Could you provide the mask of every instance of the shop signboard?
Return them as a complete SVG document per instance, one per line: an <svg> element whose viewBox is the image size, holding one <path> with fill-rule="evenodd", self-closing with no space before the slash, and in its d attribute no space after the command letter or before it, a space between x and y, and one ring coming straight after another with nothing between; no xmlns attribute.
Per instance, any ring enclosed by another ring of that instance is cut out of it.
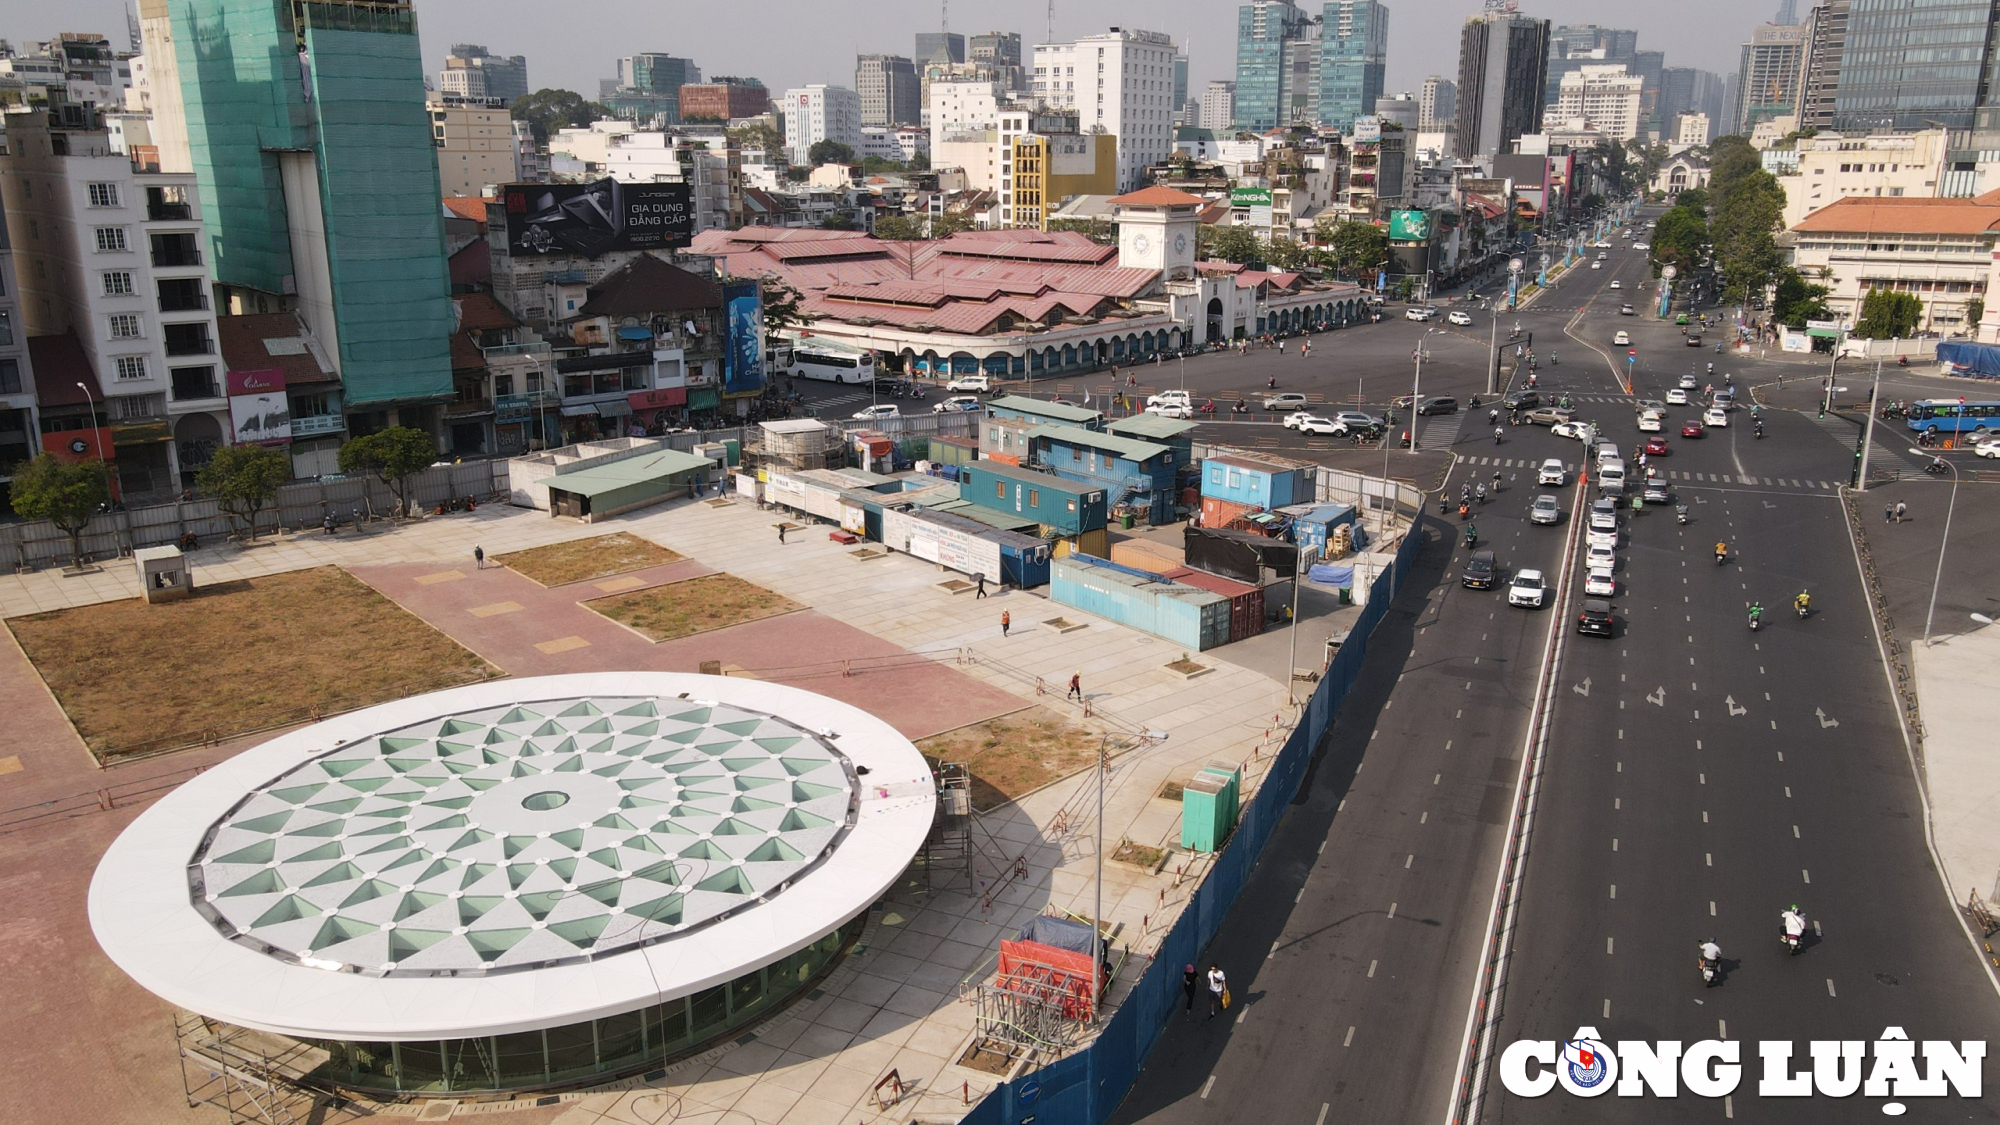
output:
<svg viewBox="0 0 2000 1125"><path fill-rule="evenodd" d="M285 372L279 368L229 372L226 378L232 429L232 443L277 445L289 443L292 437L289 404L285 391Z"/></svg>
<svg viewBox="0 0 2000 1125"><path fill-rule="evenodd" d="M684 248L692 238L694 222L690 186L684 183L624 183L608 178L587 184L509 184L503 190L509 254L523 256L568 253L594 258L613 251Z"/></svg>

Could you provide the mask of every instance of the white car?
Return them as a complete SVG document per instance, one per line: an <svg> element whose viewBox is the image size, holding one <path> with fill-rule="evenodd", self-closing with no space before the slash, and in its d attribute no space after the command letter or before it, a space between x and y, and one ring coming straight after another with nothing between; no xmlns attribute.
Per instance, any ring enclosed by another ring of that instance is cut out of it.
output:
<svg viewBox="0 0 2000 1125"><path fill-rule="evenodd" d="M990 393L995 389L988 375L981 373L957 376L946 384L946 389L951 392L975 392Z"/></svg>
<svg viewBox="0 0 2000 1125"><path fill-rule="evenodd" d="M1191 392L1183 390L1165 390L1147 397L1146 404L1149 408L1158 405L1169 405L1192 406Z"/></svg>
<svg viewBox="0 0 2000 1125"><path fill-rule="evenodd" d="M1309 434L1334 435L1345 434L1346 427L1333 420L1301 411L1290 415L1285 419L1284 426Z"/></svg>
<svg viewBox="0 0 2000 1125"><path fill-rule="evenodd" d="M1413 307L1406 311L1406 320L1425 322L1435 319L1436 311L1428 307Z"/></svg>
<svg viewBox="0 0 2000 1125"><path fill-rule="evenodd" d="M1686 389L1675 387L1666 392L1665 400L1667 404L1685 406L1689 404L1689 397Z"/></svg>
<svg viewBox="0 0 2000 1125"><path fill-rule="evenodd" d="M1563 461L1557 458L1544 459L1539 468L1537 480L1538 485L1563 486L1567 484L1567 473Z"/></svg>
<svg viewBox="0 0 2000 1125"><path fill-rule="evenodd" d="M1611 570L1601 568L1589 570L1584 586L1586 596L1595 597L1613 597L1616 592L1616 581Z"/></svg>
<svg viewBox="0 0 2000 1125"><path fill-rule="evenodd" d="M1586 533L1586 542L1591 547L1602 547L1606 549L1614 549L1617 545L1618 533L1615 527L1610 530L1602 530L1596 527L1593 520L1593 524Z"/></svg>
<svg viewBox="0 0 2000 1125"><path fill-rule="evenodd" d="M1263 409L1267 411L1303 411L1309 404L1305 394L1294 392L1286 392L1267 396L1262 401Z"/></svg>
<svg viewBox="0 0 2000 1125"><path fill-rule="evenodd" d="M1632 245L1632 250L1644 252L1650 250L1650 244L1643 241L1635 241Z"/></svg>
<svg viewBox="0 0 2000 1125"><path fill-rule="evenodd" d="M893 404L878 404L867 407L850 415L853 420L870 421L901 416L899 408Z"/></svg>
<svg viewBox="0 0 2000 1125"><path fill-rule="evenodd" d="M1656 433L1664 431L1661 417L1657 414L1649 412L1639 417L1637 427L1640 432Z"/></svg>
<svg viewBox="0 0 2000 1125"><path fill-rule="evenodd" d="M1558 423L1551 428L1551 432L1554 436L1563 437L1586 441L1590 440L1594 428L1588 423L1571 421Z"/></svg>
<svg viewBox="0 0 2000 1125"><path fill-rule="evenodd" d="M1980 442L1972 447L1976 456L1988 458L2000 458L2000 440Z"/></svg>
<svg viewBox="0 0 2000 1125"><path fill-rule="evenodd" d="M1612 343L1616 346L1631 346L1631 339L1629 333L1624 330L1620 330L1614 333Z"/></svg>
<svg viewBox="0 0 2000 1125"><path fill-rule="evenodd" d="M1697 389L1700 385L1700 381L1692 374L1680 376L1677 386L1681 389L1691 391Z"/></svg>
<svg viewBox="0 0 2000 1125"><path fill-rule="evenodd" d="M1186 403L1164 402L1147 404L1144 412L1151 415L1175 419L1193 419L1195 411L1192 406Z"/></svg>
<svg viewBox="0 0 2000 1125"><path fill-rule="evenodd" d="M1338 411L1334 416L1334 420L1349 430L1357 430L1368 431L1385 429L1385 423L1381 418L1358 411Z"/></svg>
<svg viewBox="0 0 2000 1125"><path fill-rule="evenodd" d="M1587 569L1600 569L1615 570L1615 555L1613 546L1602 542L1593 542L1588 546L1585 558Z"/></svg>
<svg viewBox="0 0 2000 1125"><path fill-rule="evenodd" d="M1593 503L1588 519L1588 529L1592 534L1609 533L1615 537L1618 527L1615 502L1602 499Z"/></svg>
<svg viewBox="0 0 2000 1125"><path fill-rule="evenodd" d="M1706 426L1713 428L1726 428L1729 424L1727 411L1719 407L1711 407L1704 412L1703 421Z"/></svg>
<svg viewBox="0 0 2000 1125"><path fill-rule="evenodd" d="M1602 269L1602 262L1598 261L1593 261L1589 267L1593 270L1598 270Z"/></svg>
<svg viewBox="0 0 2000 1125"><path fill-rule="evenodd" d="M1459 326L1471 326L1473 321L1470 315L1464 311L1454 310L1448 314L1447 319L1448 323Z"/></svg>
<svg viewBox="0 0 2000 1125"><path fill-rule="evenodd" d="M979 412L982 408L981 401L977 396L967 395L961 395L948 398L932 407L933 413L941 414L959 412Z"/></svg>
<svg viewBox="0 0 2000 1125"><path fill-rule="evenodd" d="M1622 283L1617 279L1613 279L1607 287L1613 290L1617 290L1622 289Z"/></svg>
<svg viewBox="0 0 2000 1125"><path fill-rule="evenodd" d="M1508 605L1513 606L1539 608L1543 605L1546 591L1546 583L1542 572L1534 569L1523 569L1516 572L1508 591Z"/></svg>
<svg viewBox="0 0 2000 1125"><path fill-rule="evenodd" d="M1609 249L1612 243L1600 239L1592 244L1594 248L1603 249Z"/></svg>

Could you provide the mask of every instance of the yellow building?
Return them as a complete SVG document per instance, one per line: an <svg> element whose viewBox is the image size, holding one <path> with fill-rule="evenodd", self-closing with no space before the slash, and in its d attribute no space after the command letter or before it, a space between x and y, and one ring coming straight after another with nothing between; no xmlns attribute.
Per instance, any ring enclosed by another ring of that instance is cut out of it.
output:
<svg viewBox="0 0 2000 1125"><path fill-rule="evenodd" d="M1028 133L1013 137L1011 160L1011 213L1008 222L1012 228L1045 230L1048 216L1069 200L1082 195L1111 195L1117 192L1117 138L1111 134L1048 134Z"/></svg>

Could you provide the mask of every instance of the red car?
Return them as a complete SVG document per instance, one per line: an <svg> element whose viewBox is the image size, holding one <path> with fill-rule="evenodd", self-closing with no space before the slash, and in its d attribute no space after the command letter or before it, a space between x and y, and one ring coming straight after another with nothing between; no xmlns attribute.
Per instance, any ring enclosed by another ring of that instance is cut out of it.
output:
<svg viewBox="0 0 2000 1125"><path fill-rule="evenodd" d="M1649 456L1660 456L1669 454L1668 442L1662 437L1655 436L1647 440L1642 451Z"/></svg>
<svg viewBox="0 0 2000 1125"><path fill-rule="evenodd" d="M1680 432L1683 438L1692 439L1698 439L1704 437L1705 429L1702 423L1697 420L1690 420L1683 425Z"/></svg>

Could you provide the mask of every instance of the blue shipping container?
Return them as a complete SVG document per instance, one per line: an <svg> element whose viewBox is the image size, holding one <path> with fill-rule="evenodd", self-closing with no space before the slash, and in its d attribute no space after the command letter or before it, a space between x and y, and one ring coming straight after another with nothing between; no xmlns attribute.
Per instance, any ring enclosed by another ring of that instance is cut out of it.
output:
<svg viewBox="0 0 2000 1125"><path fill-rule="evenodd" d="M1300 547L1310 553L1321 553L1324 549L1332 528L1344 524L1355 524L1355 512L1350 506L1333 504L1320 506L1296 518L1294 525L1294 540Z"/></svg>
<svg viewBox="0 0 2000 1125"><path fill-rule="evenodd" d="M1054 561L1049 572L1052 600L1177 643L1189 651L1204 651L1229 642L1230 602L1227 597L1190 586L1162 583L1156 576L1105 563L1086 556L1069 556Z"/></svg>

